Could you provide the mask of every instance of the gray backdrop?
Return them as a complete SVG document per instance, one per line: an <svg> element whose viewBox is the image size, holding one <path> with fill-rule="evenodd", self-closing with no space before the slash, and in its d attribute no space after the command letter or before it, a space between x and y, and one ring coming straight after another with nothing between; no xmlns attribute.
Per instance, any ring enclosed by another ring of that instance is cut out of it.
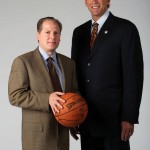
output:
<svg viewBox="0 0 150 150"><path fill-rule="evenodd" d="M36 32L36 24L39 18L47 16L53 16L57 18L61 21L63 25L63 29L61 39L61 43L57 51L66 55L70 57L71 45L71 40L73 29L77 26L86 21L90 19L90 14L84 4L84 0L28 0L0 0L0 92L1 90L0 97L0 150L21 150L21 109L16 107L10 106L8 98L8 78L11 66L13 59L19 55L31 50L35 49L37 47ZM110 9L113 14L130 20L135 23L139 31L141 38L142 45L144 57L145 71L145 75L143 95L140 112L140 124L135 126L135 131L134 135L131 139L131 150L150 150L150 143L149 139L150 135L150 129L149 131L150 123L149 109L150 103L150 94L149 88L150 80L149 57L150 42L149 38L150 30L150 20L148 16L150 13L149 5L150 7L150 0L111 0L111 4ZM73 150L80 150L80 140L76 141L71 138L70 149Z"/></svg>

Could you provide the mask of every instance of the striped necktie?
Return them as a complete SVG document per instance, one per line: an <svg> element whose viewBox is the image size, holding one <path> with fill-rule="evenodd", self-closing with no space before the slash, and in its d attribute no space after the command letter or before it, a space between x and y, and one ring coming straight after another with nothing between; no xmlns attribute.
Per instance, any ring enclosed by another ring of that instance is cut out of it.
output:
<svg viewBox="0 0 150 150"><path fill-rule="evenodd" d="M92 30L90 44L90 49L92 49L94 42L97 36L98 26L99 24L95 22L94 22L92 26Z"/></svg>

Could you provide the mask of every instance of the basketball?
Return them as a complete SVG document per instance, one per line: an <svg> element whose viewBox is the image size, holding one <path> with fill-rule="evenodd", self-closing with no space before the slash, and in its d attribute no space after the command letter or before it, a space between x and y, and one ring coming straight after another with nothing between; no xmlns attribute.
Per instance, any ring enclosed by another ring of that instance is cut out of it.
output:
<svg viewBox="0 0 150 150"><path fill-rule="evenodd" d="M63 108L62 109L61 108L59 113L55 113L55 117L58 122L62 125L68 127L75 127L80 124L86 119L88 111L88 107L86 101L79 95L75 93L66 93L60 97L65 100L65 103L62 103Z"/></svg>

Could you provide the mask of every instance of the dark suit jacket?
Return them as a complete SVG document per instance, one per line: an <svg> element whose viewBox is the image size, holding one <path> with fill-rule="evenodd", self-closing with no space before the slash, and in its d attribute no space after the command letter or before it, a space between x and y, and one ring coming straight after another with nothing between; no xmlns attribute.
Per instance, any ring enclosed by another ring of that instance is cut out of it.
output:
<svg viewBox="0 0 150 150"><path fill-rule="evenodd" d="M30 52L20 56L15 59L13 63L9 79L9 99L11 104L22 108L22 134L23 150L36 150L34 149L43 150L57 150L57 140L60 141L59 145L62 150L69 150L69 139L68 128L62 126L58 124L51 110L49 110L49 105L48 101L50 93L54 92L50 76L42 58L37 48L36 50ZM59 64L65 79L65 88L64 92L76 91L78 88L77 86L75 64L72 60L65 56L57 53ZM58 140L58 132L60 136Z"/></svg>
<svg viewBox="0 0 150 150"><path fill-rule="evenodd" d="M129 21L114 16L110 13L109 17L104 24L97 37L93 47L91 54L89 45L90 41L91 25L91 20L81 25L75 29L73 33L72 44L72 59L74 59L76 63L77 73L77 78L80 91L83 97L87 100L89 107L89 114L87 119L81 127L84 126L84 128L88 127L91 133L95 136L102 136L120 134L120 123L122 120L127 121L133 123L138 123L139 111L140 104L141 100L143 81L143 62L141 45L139 35L137 29L134 24Z"/></svg>

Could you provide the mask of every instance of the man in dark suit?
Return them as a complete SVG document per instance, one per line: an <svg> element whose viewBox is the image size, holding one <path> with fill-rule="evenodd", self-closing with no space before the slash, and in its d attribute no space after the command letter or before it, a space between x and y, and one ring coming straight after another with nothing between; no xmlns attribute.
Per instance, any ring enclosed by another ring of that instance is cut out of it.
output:
<svg viewBox="0 0 150 150"><path fill-rule="evenodd" d="M130 150L129 139L132 135L134 131L134 124L138 124L139 111L141 100L143 84L143 62L141 45L138 31L135 25L129 21L115 16L110 12L108 10L110 4L110 0L85 0L85 3L92 16L92 20L90 20L76 28L73 33L72 44L72 59L76 62L78 86L82 96L87 100L89 111L87 119L83 124L78 127L81 135L81 146L82 150ZM91 25L95 22L98 23L98 29L96 38L93 45L90 45L91 36L95 33L92 31L94 27Z"/></svg>
<svg viewBox="0 0 150 150"><path fill-rule="evenodd" d="M55 118L53 113L58 112L62 107L59 103L65 101L59 97L64 94L64 92L76 91L78 90L76 78L75 65L74 61L67 57L58 53L56 53L56 49L59 45L62 26L60 22L56 19L52 17L46 17L39 20L37 24L37 37L39 44L38 48L35 50L22 55L16 58L13 63L9 79L9 88L8 90L10 103L15 106L22 108L22 149L25 150L69 150L69 132L67 127L64 127L57 122ZM59 90L55 85L52 79L51 69L48 65L47 59L48 60L52 59L51 66L57 75L59 84Z"/></svg>

